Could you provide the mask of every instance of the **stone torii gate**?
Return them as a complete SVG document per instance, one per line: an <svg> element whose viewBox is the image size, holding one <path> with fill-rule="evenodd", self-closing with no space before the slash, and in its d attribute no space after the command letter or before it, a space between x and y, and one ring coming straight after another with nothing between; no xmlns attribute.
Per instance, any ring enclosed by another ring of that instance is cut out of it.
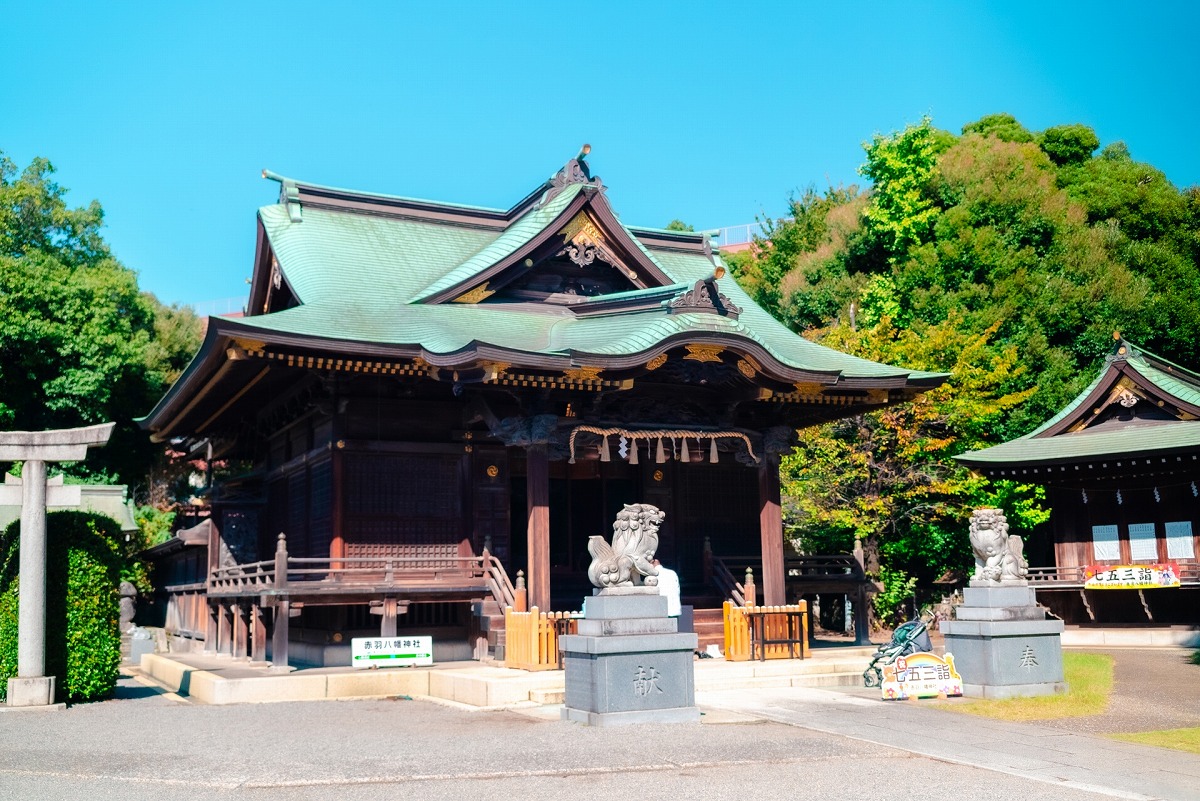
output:
<svg viewBox="0 0 1200 801"><path fill-rule="evenodd" d="M48 707L55 703L55 676L45 676L46 606L46 568L47 462L80 461L86 458L88 448L107 444L115 424L111 422L87 427L38 432L16 431L0 432L0 462L23 461L22 478L22 501L19 566L20 584L18 620L18 676L8 680L7 703L10 707Z"/></svg>

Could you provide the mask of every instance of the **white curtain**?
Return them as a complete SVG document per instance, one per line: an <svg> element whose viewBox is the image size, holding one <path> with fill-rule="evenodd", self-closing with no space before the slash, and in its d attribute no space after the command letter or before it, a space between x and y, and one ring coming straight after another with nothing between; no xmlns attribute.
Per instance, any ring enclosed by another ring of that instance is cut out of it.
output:
<svg viewBox="0 0 1200 801"><path fill-rule="evenodd" d="M1093 542L1093 553L1095 561L1120 561L1120 552L1118 540L1118 525L1113 525L1092 526Z"/></svg>
<svg viewBox="0 0 1200 801"><path fill-rule="evenodd" d="M1166 522L1167 558L1191 559L1195 557L1193 533L1191 521Z"/></svg>

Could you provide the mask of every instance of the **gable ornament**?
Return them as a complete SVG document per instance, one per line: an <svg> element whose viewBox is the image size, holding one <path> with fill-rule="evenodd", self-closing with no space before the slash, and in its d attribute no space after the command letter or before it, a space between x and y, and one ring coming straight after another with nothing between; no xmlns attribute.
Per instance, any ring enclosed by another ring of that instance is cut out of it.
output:
<svg viewBox="0 0 1200 801"><path fill-rule="evenodd" d="M534 210L539 210L543 208L568 187L574 184L588 184L603 192L605 188L598 176L593 177L585 160L591 149L590 144L584 144L576 157L570 160L551 178L549 186L538 203L534 206Z"/></svg>
<svg viewBox="0 0 1200 801"><path fill-rule="evenodd" d="M681 293L669 302L670 313L693 312L701 312L716 313L736 320L743 310L729 299L731 298L719 291L712 277L696 281L692 288Z"/></svg>
<svg viewBox="0 0 1200 801"><path fill-rule="evenodd" d="M1115 401L1121 406L1125 408L1132 408L1138 403L1139 397L1127 388L1121 388L1114 396Z"/></svg>
<svg viewBox="0 0 1200 801"><path fill-rule="evenodd" d="M620 261L608 248L604 235L586 214L581 211L559 232L564 238L564 246L557 255L566 255L572 262L581 267L588 267L598 258L612 265L621 267ZM625 269L621 272L629 273Z"/></svg>

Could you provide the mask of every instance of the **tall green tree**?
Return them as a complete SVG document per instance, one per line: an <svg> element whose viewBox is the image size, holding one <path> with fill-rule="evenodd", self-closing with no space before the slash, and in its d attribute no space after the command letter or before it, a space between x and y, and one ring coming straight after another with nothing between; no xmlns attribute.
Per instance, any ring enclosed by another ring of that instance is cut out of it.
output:
<svg viewBox="0 0 1200 801"><path fill-rule="evenodd" d="M926 240L938 213L937 200L931 189L937 170L938 156L953 143L953 135L933 127L929 118L924 118L920 124L908 126L904 131L887 135L876 135L871 142L864 145L868 157L859 172L874 183L872 199L863 214L867 234L875 239L891 261L901 258L910 247Z"/></svg>
<svg viewBox="0 0 1200 801"><path fill-rule="evenodd" d="M110 445L73 469L76 473L106 476L134 484L142 483L153 447L131 420L151 406L199 344L199 322L189 311L164 307L138 288L136 275L113 257L102 236L103 211L97 202L73 210L65 201L66 190L53 180L54 168L45 159L36 159L22 171L0 152L0 425L7 429L39 429L78 426L114 419L118 424Z"/></svg>
<svg viewBox="0 0 1200 801"><path fill-rule="evenodd" d="M866 192L830 201L812 189L793 208L793 218L777 222L753 251L739 255L734 275L791 328L839 348L893 364L953 373L946 387L906 406L803 432L804 451L789 464L790 532L811 548L847 549L858 535L889 590L878 602L886 612L914 581L926 582L967 554L964 514L973 505L999 503L1021 527L1042 516L1036 495L1014 485L980 483L948 461L956 453L1020 436L1048 418L1085 385L1110 346L1113 331L1185 365L1200 365L1200 187L1179 191L1156 168L1134 161L1123 143L1100 146L1093 130L1078 124L1031 132L1011 115L996 114L966 125L960 137L935 129L930 120L867 142L862 173L874 183ZM986 425L972 428L962 421L974 417ZM944 345L940 356L925 349Z"/></svg>
<svg viewBox="0 0 1200 801"><path fill-rule="evenodd" d="M782 472L789 534L810 552L848 552L857 539L862 545L868 572L884 581L885 591L876 597L876 610L889 621L917 582L926 589L945 569L964 568L971 560L965 532L965 521L976 506L999 504L1007 509L1013 529L1020 530L1045 521L1034 487L993 487L949 458L988 442L990 429L1007 413L1027 400L1033 390L1008 391L1023 371L1016 348L993 345L994 328L979 335L967 332L955 315L936 325L919 324L900 330L885 316L874 327L853 329L843 323L819 333L820 343L866 358L905 365L910 368L950 373L946 383L908 403L800 431L799 449L783 461Z"/></svg>

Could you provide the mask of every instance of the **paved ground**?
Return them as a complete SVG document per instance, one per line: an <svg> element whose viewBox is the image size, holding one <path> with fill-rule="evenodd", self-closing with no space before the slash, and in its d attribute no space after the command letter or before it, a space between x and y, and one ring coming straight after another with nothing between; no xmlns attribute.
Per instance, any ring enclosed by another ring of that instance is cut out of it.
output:
<svg viewBox="0 0 1200 801"><path fill-rule="evenodd" d="M125 699L78 707L64 713L7 715L0 722L0 799L30 801L45 799L140 799L204 801L211 799L446 799L643 797L649 799L730 798L789 798L853 799L953 794L956 799L993 799L998 792L1033 801L1083 801L1099 795L910 755L903 751L778 723L713 711L702 724L599 729L558 721L541 713L471 711L420 701L347 701L213 707L174 702L125 682Z"/></svg>
<svg viewBox="0 0 1200 801"><path fill-rule="evenodd" d="M1189 664L1190 649L1162 648L1158 649L1116 649L1110 650L1088 649L1093 653L1106 653L1114 657L1114 689L1107 712L1102 715L1046 721L1043 725L1064 730L1091 733L1135 732L1200 726L1200 665ZM1200 787L1196 795L1200 799Z"/></svg>
<svg viewBox="0 0 1200 801"><path fill-rule="evenodd" d="M701 724L599 729L558 721L556 708L480 712L426 701L336 701L211 707L190 704L126 678L116 700L76 707L60 713L9 713L0 715L0 801L86 798L90 801L141 799L203 801L211 799L493 799L504 796L573 798L636 795L646 798L860 799L940 796L965 801L1010 797L1040 801L1079 801L1112 798L1200 799L1200 757L1039 725L1001 723L911 703L886 703L867 693L800 689L721 691L697 698L706 713ZM1177 685L1183 670L1169 658L1171 653L1118 652L1118 692L1157 693L1163 684ZM1159 695L1165 705L1190 710L1187 687Z"/></svg>

